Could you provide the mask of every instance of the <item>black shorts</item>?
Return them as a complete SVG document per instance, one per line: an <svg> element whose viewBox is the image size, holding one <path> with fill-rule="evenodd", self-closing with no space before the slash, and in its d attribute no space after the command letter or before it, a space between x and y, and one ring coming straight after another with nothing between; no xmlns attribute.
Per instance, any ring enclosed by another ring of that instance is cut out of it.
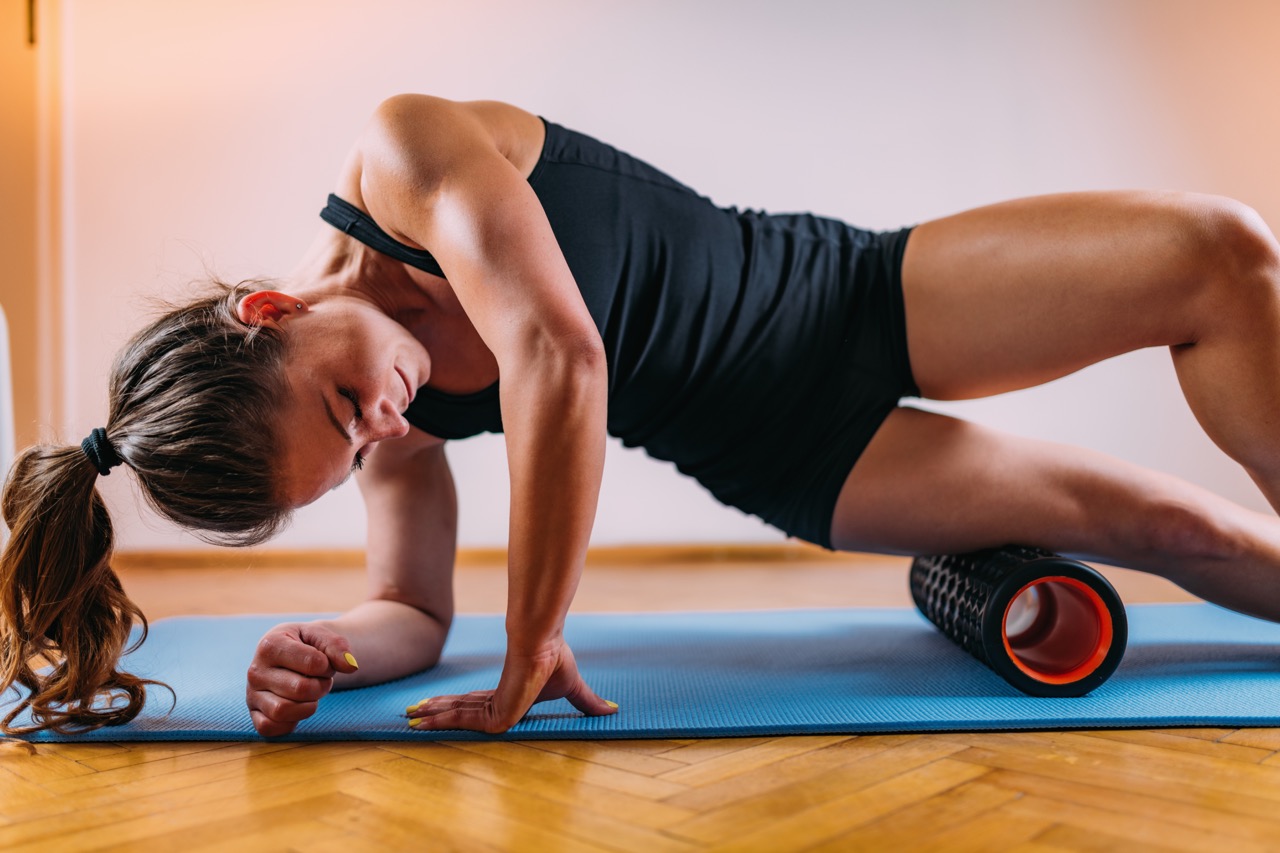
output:
<svg viewBox="0 0 1280 853"><path fill-rule="evenodd" d="M901 275L903 254L912 228L888 232L852 231L858 249L850 259L852 273L841 286L848 289L843 315L828 320L843 325L843 334L820 356L824 367L817 376L795 376L796 385L803 385L803 396L789 405L789 410L755 419L760 428L741 449L737 471L699 472L698 478L720 501L748 512L790 535L831 550L831 529L835 506L843 484L878 428L903 397L919 396L909 361Z"/></svg>

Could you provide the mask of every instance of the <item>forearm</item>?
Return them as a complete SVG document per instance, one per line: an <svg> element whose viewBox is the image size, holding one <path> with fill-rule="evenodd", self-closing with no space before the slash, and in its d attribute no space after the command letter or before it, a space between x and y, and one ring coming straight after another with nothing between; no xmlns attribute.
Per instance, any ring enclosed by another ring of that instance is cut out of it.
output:
<svg viewBox="0 0 1280 853"><path fill-rule="evenodd" d="M525 358L516 369L503 374L502 403L512 486L508 565L509 571L507 626L509 651L532 654L543 644L558 638L580 577L595 516L604 461L607 407L607 373L603 355Z"/></svg>
<svg viewBox="0 0 1280 853"><path fill-rule="evenodd" d="M334 689L347 689L380 683L415 673L431 667L438 661L449 627L422 610L400 602L372 598L360 604L335 619L317 620L347 638L360 668L353 674L337 674L334 683Z"/></svg>

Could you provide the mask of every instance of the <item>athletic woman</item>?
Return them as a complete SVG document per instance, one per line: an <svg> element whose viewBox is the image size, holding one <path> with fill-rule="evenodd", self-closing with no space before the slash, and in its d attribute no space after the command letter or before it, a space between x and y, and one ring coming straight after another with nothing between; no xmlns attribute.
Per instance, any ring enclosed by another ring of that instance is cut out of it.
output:
<svg viewBox="0 0 1280 853"><path fill-rule="evenodd" d="M318 242L286 281L226 287L157 321L129 344L113 367L108 420L78 447L31 447L17 460L2 497L11 536L0 567L0 686L26 685L36 727L76 730L128 721L141 709L146 683L116 668L138 612L111 571L112 528L94 481L120 463L133 470L158 511L218 542L262 542L289 516L357 471L368 514L368 599L336 619L280 625L264 636L248 669L247 704L258 732L269 737L291 732L331 690L393 680L436 664L451 620L457 506L444 442L485 431L505 432L511 483L507 652L497 689L427 700L410 713L409 726L503 732L539 701L563 697L587 715L615 713L581 678L561 630L581 572L596 508L607 432L675 464L722 500L821 547L897 554L961 552L1015 541L1157 574L1214 603L1280 620L1280 523L1177 479L1092 452L1008 435L899 404L901 397L961 400L1032 386L1139 347L1169 346L1187 401L1208 435L1249 473L1274 507L1280 507L1280 256L1275 238L1253 211L1229 199L1174 193L1130 192L1059 195L997 204L897 232L869 233L823 218L720 209L669 177L615 149L509 105L400 95L381 104L341 171ZM56 663L48 672L32 667L36 654Z"/></svg>

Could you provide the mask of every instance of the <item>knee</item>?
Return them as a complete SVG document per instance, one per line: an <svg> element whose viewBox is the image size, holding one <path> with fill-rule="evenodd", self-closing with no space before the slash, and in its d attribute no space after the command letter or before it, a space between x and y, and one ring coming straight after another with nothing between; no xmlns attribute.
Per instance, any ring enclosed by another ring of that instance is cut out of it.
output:
<svg viewBox="0 0 1280 853"><path fill-rule="evenodd" d="M1242 203L1226 197L1187 194L1178 197L1173 204L1177 236L1188 255L1189 267L1203 285L1207 303L1198 307L1219 316L1233 310L1256 311L1261 302L1273 307L1280 302L1280 245L1257 211Z"/></svg>

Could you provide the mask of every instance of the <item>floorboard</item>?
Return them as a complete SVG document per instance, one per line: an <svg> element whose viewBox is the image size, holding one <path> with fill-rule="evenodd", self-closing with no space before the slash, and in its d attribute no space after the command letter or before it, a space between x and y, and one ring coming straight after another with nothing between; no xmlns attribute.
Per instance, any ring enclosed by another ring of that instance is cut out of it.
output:
<svg viewBox="0 0 1280 853"><path fill-rule="evenodd" d="M130 744L0 745L0 850L271 850L326 853L414 848L465 851L711 851L1006 850L1032 853L1109 850L1246 851L1280 849L1280 729L1194 729L751 738L712 740L580 741L512 743ZM779 607L910 606L903 559L590 565L574 609L590 611L774 609ZM152 619L186 613L262 612L264 606L299 611L340 610L359 598L364 584L358 568L328 565L310 569L133 568L122 573L126 588ZM506 600L502 566L467 565L458 571L457 598L460 612L500 612ZM1158 578L1106 569L1126 601L1183 601L1190 597Z"/></svg>

